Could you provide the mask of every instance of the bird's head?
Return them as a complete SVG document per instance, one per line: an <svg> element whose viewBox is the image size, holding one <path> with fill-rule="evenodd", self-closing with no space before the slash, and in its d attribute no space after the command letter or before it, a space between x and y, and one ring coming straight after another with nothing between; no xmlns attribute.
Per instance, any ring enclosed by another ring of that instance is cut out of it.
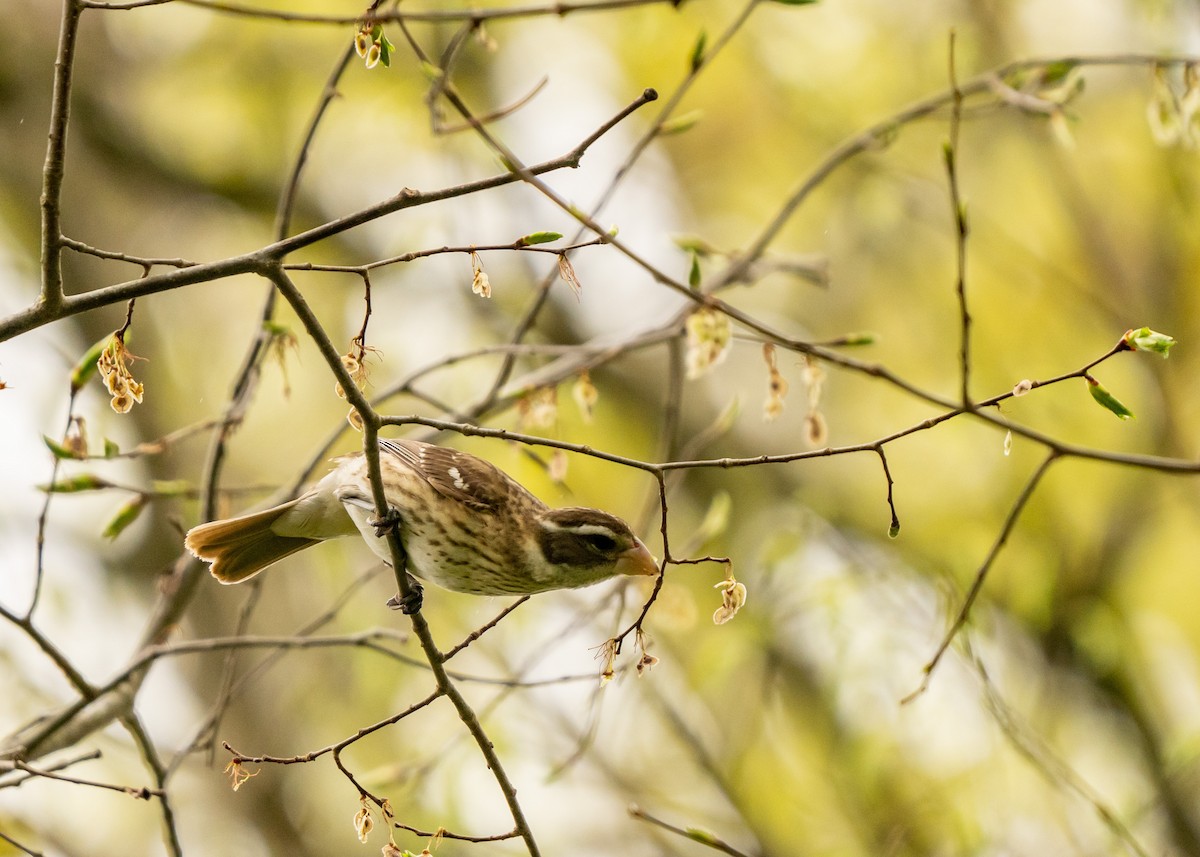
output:
<svg viewBox="0 0 1200 857"><path fill-rule="evenodd" d="M570 587L587 585L617 575L658 575L657 561L622 519L595 509L574 507L548 510L540 518L538 524L538 543L544 558L564 579L557 585Z"/></svg>

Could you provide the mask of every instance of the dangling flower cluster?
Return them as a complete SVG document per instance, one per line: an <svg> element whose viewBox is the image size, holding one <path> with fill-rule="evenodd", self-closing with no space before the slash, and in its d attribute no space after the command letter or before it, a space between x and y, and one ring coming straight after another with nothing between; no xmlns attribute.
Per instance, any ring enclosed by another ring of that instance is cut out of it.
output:
<svg viewBox="0 0 1200 857"><path fill-rule="evenodd" d="M360 843L366 844L375 824L373 816L373 801L364 793L360 798L360 805L353 818L353 826ZM390 821L394 818L394 812L388 799L384 799L379 806L379 810L389 829L389 842L382 850L383 855L389 854L389 846L394 849L396 854L401 854L392 837Z"/></svg>
<svg viewBox="0 0 1200 857"><path fill-rule="evenodd" d="M558 266L561 279L568 284L577 300L581 300L582 289L582 285L572 264L565 254L560 254L558 258Z"/></svg>
<svg viewBox="0 0 1200 857"><path fill-rule="evenodd" d="M517 407L521 429L540 428L549 428L554 426L557 420L558 411L556 387L548 386L531 391L519 401Z"/></svg>
<svg viewBox="0 0 1200 857"><path fill-rule="evenodd" d="M733 576L732 567L729 567L726 579L714 586L722 591L722 605L713 613L713 620L715 624L720 625L724 624L734 617L746 602L747 594L746 587Z"/></svg>
<svg viewBox="0 0 1200 857"><path fill-rule="evenodd" d="M365 796L360 798L360 807L354 815L353 822L357 837L362 844L366 844L370 833L373 829L374 825L374 821L368 800Z"/></svg>
<svg viewBox="0 0 1200 857"><path fill-rule="evenodd" d="M1187 63L1183 69L1184 92L1182 96L1178 96L1167 76L1167 69L1162 65L1155 66L1152 95L1147 107L1147 117L1152 135L1160 145L1167 146L1179 144L1191 149L1200 148L1200 63Z"/></svg>
<svg viewBox="0 0 1200 857"><path fill-rule="evenodd" d="M485 50L490 53L495 53L498 49L498 42L488 33L482 20L475 30L475 38L478 44Z"/></svg>
<svg viewBox="0 0 1200 857"><path fill-rule="evenodd" d="M290 398L291 389L287 368L287 358L289 350L298 353L299 346L298 339L293 331L287 325L272 321L265 321L263 327L268 339L266 347L268 357L278 363L281 371L283 383L283 394L285 398Z"/></svg>
<svg viewBox="0 0 1200 857"><path fill-rule="evenodd" d="M611 638L603 643L597 650L596 659L602 661L602 668L600 676L602 686L612 680L615 673L614 666L618 651L618 643L615 638Z"/></svg>
<svg viewBox="0 0 1200 857"><path fill-rule="evenodd" d="M774 344L766 342L763 346L763 355L769 371L768 393L764 406L764 420L770 422L779 417L784 407L784 399L788 390L788 383L777 368L776 349Z"/></svg>
<svg viewBox="0 0 1200 857"><path fill-rule="evenodd" d="M386 67L390 66L390 57L395 46L386 38L382 24L366 21L361 24L355 38L355 49L359 56L365 59L366 68L370 69L381 63Z"/></svg>
<svg viewBox="0 0 1200 857"><path fill-rule="evenodd" d="M697 379L725 360L728 354L732 333L729 318L712 307L703 307L690 315L686 323L687 342L686 363L686 375L688 379Z"/></svg>
<svg viewBox="0 0 1200 857"><path fill-rule="evenodd" d="M636 632L635 639L635 650L641 653L636 666L636 673L639 678L644 676L652 667L658 663L659 659L646 651L647 640L643 629L639 627Z"/></svg>
<svg viewBox="0 0 1200 857"><path fill-rule="evenodd" d="M236 792L247 781L258 774L258 770L251 772L246 770L243 763L240 759L236 758L229 762L225 769L225 773L230 776L232 790Z"/></svg>
<svg viewBox="0 0 1200 857"><path fill-rule="evenodd" d="M357 388L361 390L365 387L368 377L368 370L365 364L365 349L358 348L352 350L341 356L341 362ZM346 398L346 392L339 380L335 384L335 393L340 398Z"/></svg>
<svg viewBox="0 0 1200 857"><path fill-rule="evenodd" d="M86 425L85 420L82 416L72 415L62 443L63 448L70 452L75 458L84 459L88 457L88 447L86 435Z"/></svg>
<svg viewBox="0 0 1200 857"><path fill-rule="evenodd" d="M806 385L809 410L805 418L805 433L807 442L814 447L822 446L828 438L828 428L824 417L819 408L825 374L819 363L810 355L805 358L803 377Z"/></svg>
<svg viewBox="0 0 1200 857"><path fill-rule="evenodd" d="M110 404L114 411L120 414L129 413L134 403L142 403L144 388L142 384L134 379L127 366L127 360L137 358L126 349L123 337L120 333L115 333L110 339L98 358L97 364L106 388L112 397Z"/></svg>
<svg viewBox="0 0 1200 857"><path fill-rule="evenodd" d="M561 449L555 449L552 454L547 469L547 474L552 481L558 484L563 484L567 476L569 465L569 460L565 451Z"/></svg>
<svg viewBox="0 0 1200 857"><path fill-rule="evenodd" d="M580 374L572 389L572 395L585 423L592 423L594 410L599 398L599 392L591 380L588 370L584 369Z"/></svg>
<svg viewBox="0 0 1200 857"><path fill-rule="evenodd" d="M352 348L345 354L341 355L341 362L357 388L363 390L368 382L369 371L366 365L366 357L368 352L376 352L377 349L363 345L361 340L357 336L352 342ZM347 418L352 427L359 431L364 427L361 416L356 407L351 407ZM346 393L340 382L335 382L335 393L339 398L346 399Z"/></svg>
<svg viewBox="0 0 1200 857"><path fill-rule="evenodd" d="M489 277L483 268L481 259L476 251L472 251L470 255L473 270L472 289L473 293L484 298L491 298L491 289Z"/></svg>

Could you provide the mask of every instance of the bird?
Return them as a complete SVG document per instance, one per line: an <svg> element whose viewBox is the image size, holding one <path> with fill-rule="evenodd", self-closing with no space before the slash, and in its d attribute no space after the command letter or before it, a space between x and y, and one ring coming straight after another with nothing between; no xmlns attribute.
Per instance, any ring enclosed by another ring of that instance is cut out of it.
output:
<svg viewBox="0 0 1200 857"><path fill-rule="evenodd" d="M237 517L200 524L187 532L184 545L196 557L211 564L211 574L223 584L241 583L292 554L329 539L361 535L372 551L389 565L393 560L386 534L394 528L399 536L411 585L408 598L390 598L388 605L411 615L422 607L422 588L413 576L452 591L481 595L514 595L588 586L619 575L658 575L658 562L625 521L601 510L581 507L551 508L490 462L463 451L411 439L381 439L378 444L383 487L389 510L387 517L377 518L365 455L361 451L335 459L336 466L304 494L278 506Z"/></svg>

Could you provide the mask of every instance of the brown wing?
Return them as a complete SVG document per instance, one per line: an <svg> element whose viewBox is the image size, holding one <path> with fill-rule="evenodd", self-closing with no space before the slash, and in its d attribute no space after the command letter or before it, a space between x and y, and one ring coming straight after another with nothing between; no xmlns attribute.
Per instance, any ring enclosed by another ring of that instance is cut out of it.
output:
<svg viewBox="0 0 1200 857"><path fill-rule="evenodd" d="M419 475L441 495L481 511L497 511L515 494L531 498L527 491L490 463L467 453L414 440L380 440L380 449L393 455Z"/></svg>

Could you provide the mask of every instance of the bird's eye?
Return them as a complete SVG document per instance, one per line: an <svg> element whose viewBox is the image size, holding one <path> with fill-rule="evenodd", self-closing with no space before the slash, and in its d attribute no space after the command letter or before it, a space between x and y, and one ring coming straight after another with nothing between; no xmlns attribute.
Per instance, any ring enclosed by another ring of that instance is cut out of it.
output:
<svg viewBox="0 0 1200 857"><path fill-rule="evenodd" d="M617 546L616 541L612 536L602 533L587 533L580 536L590 549L602 554L606 554L612 552Z"/></svg>

